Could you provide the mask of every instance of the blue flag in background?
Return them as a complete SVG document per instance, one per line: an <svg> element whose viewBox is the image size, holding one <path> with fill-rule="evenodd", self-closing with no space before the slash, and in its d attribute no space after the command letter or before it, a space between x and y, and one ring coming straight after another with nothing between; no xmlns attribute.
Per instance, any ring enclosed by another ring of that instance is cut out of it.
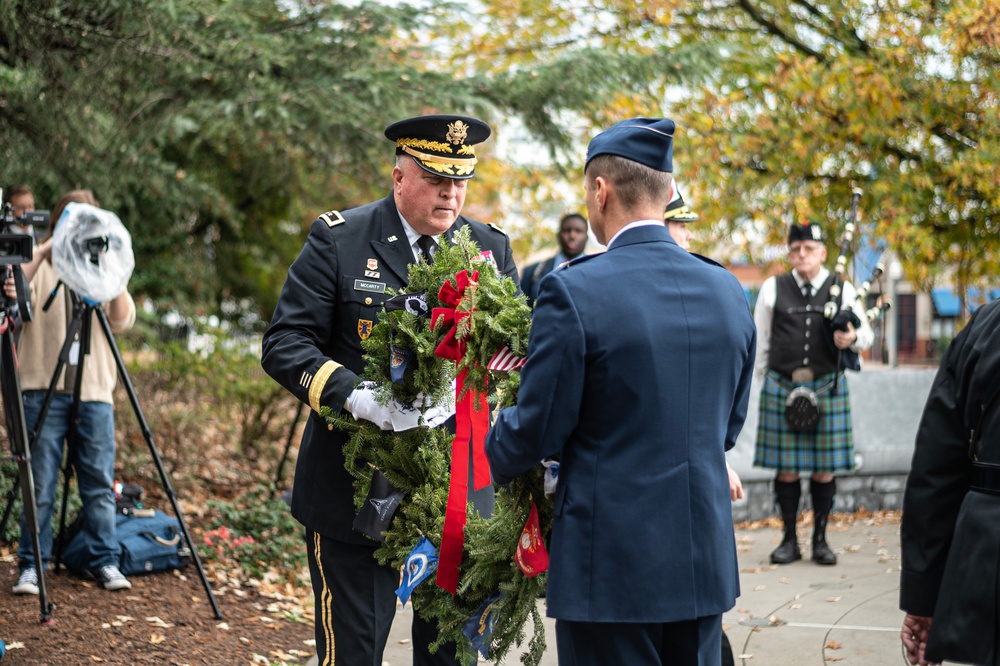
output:
<svg viewBox="0 0 1000 666"><path fill-rule="evenodd" d="M406 558L403 568L402 582L396 593L402 604L406 604L414 588L436 570L438 565L438 556L434 546L425 536L421 538Z"/></svg>
<svg viewBox="0 0 1000 666"><path fill-rule="evenodd" d="M487 599L470 619L463 625L463 633L485 659L489 658L490 639L493 632L497 609L497 603L502 597L502 593L497 593Z"/></svg>

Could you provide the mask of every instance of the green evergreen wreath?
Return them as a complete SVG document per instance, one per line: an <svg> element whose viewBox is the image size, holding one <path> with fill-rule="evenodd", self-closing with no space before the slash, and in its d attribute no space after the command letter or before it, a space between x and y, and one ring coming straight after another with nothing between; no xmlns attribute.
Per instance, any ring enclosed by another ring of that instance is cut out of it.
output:
<svg viewBox="0 0 1000 666"><path fill-rule="evenodd" d="M470 313L455 331L467 348L460 362L438 358L433 352L446 334L446 326L431 330L431 320L403 310L383 311L363 345L367 365L362 378L376 382L378 399L386 405L391 398L408 405L420 395L432 405L454 391L452 382L460 370L467 369L466 389L486 393L490 410L515 404L520 371L492 372L486 366L495 353L507 344L515 355L526 356L530 323L530 309L512 280L499 274L492 259L483 256L465 227L456 232L450 247L442 243L432 263L411 264L406 294L424 293L428 308L442 307L438 292L447 279L455 286L457 272L479 270L477 286L459 307ZM461 646L460 660L474 655L473 648L462 632L463 626L488 598L500 591L503 595L496 606L489 658L500 662L514 644L523 644L527 619L533 620L533 636L521 660L526 666L537 666L545 649L544 628L535 602L545 592L545 573L528 579L513 560L533 499L537 505L543 538L547 541L552 521L551 503L544 501L542 466L498 489L493 516L487 521L468 505L464 547L457 595L453 595L435 585L432 575L416 587L411 597L416 613L439 620L440 634L436 647L449 640ZM344 449L347 470L355 477L355 505L361 510L375 468L380 470L394 487L406 493L375 556L382 563L400 567L422 535L440 548L448 492L452 436L446 429L421 427L402 432L382 431L374 424L323 408L321 414L334 426L352 433ZM407 365L402 385L392 381L390 371L390 344L415 352Z"/></svg>

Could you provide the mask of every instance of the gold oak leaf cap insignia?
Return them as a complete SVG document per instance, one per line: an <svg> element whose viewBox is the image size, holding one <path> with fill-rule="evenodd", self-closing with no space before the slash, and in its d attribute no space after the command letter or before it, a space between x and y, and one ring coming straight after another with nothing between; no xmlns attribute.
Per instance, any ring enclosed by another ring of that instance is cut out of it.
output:
<svg viewBox="0 0 1000 666"><path fill-rule="evenodd" d="M680 193L679 189L675 188L673 198L668 202L663 216L665 221L682 222L686 223L698 221L700 216L688 207Z"/></svg>
<svg viewBox="0 0 1000 666"><path fill-rule="evenodd" d="M469 179L474 175L477 162L474 146L486 140L491 134L491 128L484 122L472 117L443 114L417 116L390 124L384 131L385 136L396 143L396 155L408 154L425 170L435 175L452 179Z"/></svg>

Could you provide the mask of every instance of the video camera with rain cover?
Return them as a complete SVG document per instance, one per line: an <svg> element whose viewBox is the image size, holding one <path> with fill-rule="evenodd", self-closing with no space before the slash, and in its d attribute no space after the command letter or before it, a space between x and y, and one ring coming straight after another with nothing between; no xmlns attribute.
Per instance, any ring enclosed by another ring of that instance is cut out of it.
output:
<svg viewBox="0 0 1000 666"><path fill-rule="evenodd" d="M13 204L6 200L0 209L0 265L4 272L4 280L13 273L17 294L16 302L23 321L31 321L30 303L28 299L28 284L19 266L23 263L30 262L33 256L33 239L31 235L16 232L15 225L25 227L48 227L50 216L49 210L28 211L15 218ZM13 301L5 298L5 309L10 315L13 311Z"/></svg>

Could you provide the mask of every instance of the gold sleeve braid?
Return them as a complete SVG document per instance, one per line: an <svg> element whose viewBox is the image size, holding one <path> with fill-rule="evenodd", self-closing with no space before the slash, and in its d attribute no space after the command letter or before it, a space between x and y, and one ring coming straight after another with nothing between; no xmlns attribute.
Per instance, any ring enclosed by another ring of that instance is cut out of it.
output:
<svg viewBox="0 0 1000 666"><path fill-rule="evenodd" d="M309 402L312 409L318 413L321 407L320 403L323 391L330 376L342 365L331 360L327 360L316 372L314 378L309 387Z"/></svg>

